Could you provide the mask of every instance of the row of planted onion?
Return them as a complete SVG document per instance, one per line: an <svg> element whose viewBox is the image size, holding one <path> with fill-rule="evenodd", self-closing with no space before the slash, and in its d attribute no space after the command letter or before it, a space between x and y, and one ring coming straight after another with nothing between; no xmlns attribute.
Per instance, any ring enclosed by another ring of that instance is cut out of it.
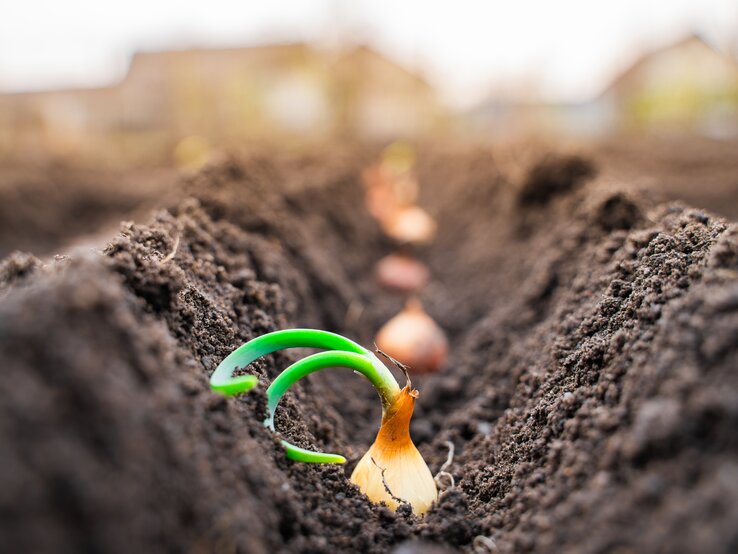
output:
<svg viewBox="0 0 738 554"><path fill-rule="evenodd" d="M432 243L436 235L437 225L433 218L417 204L420 187L415 169L415 151L409 144L396 142L384 149L378 161L366 169L363 174L368 210L379 223L384 233L394 241L395 250L377 262L375 272L378 283L384 288L406 296L405 307L379 329L375 341L378 348L396 360L407 366L409 372L419 374L436 372L444 366L448 352L448 343L444 332L424 310L418 295L431 279L429 269L417 257L417 250Z"/></svg>

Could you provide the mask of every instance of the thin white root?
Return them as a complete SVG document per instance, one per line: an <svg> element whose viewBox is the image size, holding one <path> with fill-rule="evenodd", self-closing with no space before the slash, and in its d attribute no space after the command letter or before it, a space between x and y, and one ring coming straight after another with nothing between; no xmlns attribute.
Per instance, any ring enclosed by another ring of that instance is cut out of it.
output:
<svg viewBox="0 0 738 554"><path fill-rule="evenodd" d="M449 450L448 453L447 458L443 465L441 466L440 471L446 471L450 466L453 461L454 456L455 452L455 447L452 441L445 441L444 445L445 444Z"/></svg>
<svg viewBox="0 0 738 554"><path fill-rule="evenodd" d="M171 252L161 260L161 264L166 263L172 260L175 256L177 252L179 246L180 240L180 236L179 233L175 239L175 242Z"/></svg>
<svg viewBox="0 0 738 554"><path fill-rule="evenodd" d="M472 543L473 550L475 554L492 554L497 552L497 547L494 539L490 537L480 535L480 536L475 537Z"/></svg>
<svg viewBox="0 0 738 554"><path fill-rule="evenodd" d="M453 461L455 450L453 442L449 441L444 442L448 449L448 453L447 458L434 478L434 480L439 489L444 490L455 487L455 481L453 476L446 470L449 468ZM442 482L444 477L450 484L446 487Z"/></svg>
<svg viewBox="0 0 738 554"><path fill-rule="evenodd" d="M439 489L443 491L455 487L455 481L453 476L449 473L445 471L439 471L434 478L434 480ZM443 482L442 482L444 477L448 482L445 486Z"/></svg>

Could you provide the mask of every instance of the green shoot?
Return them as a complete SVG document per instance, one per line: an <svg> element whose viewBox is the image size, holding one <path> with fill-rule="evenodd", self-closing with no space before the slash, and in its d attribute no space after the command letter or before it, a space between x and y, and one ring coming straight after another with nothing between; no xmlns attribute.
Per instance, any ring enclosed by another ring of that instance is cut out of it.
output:
<svg viewBox="0 0 738 554"><path fill-rule="evenodd" d="M273 332L257 338L241 346L223 360L211 377L211 389L232 396L249 390L256 385L257 379L253 376L232 376L235 370L247 366L260 357L278 350L297 347L326 349L330 351L311 355L293 364L282 372L267 389L267 417L264 424L274 432L274 414L282 397L293 384L307 375L328 367L343 367L351 369L365 376L379 392L384 408L388 407L400 391L400 387L386 366L380 362L372 352L337 334L312 329L296 329ZM342 456L303 449L282 440L288 458L298 461L313 463L345 463L346 459Z"/></svg>
<svg viewBox="0 0 738 554"><path fill-rule="evenodd" d="M210 383L212 389L225 395L231 396L251 390L258 382L257 377L249 375L233 377L233 373L239 368L244 368L260 357L283 349L295 347L317 348L331 350L342 350L359 353L365 353L366 349L344 337L333 333L308 329L292 329L269 333L251 340L235 350L222 361L211 376Z"/></svg>

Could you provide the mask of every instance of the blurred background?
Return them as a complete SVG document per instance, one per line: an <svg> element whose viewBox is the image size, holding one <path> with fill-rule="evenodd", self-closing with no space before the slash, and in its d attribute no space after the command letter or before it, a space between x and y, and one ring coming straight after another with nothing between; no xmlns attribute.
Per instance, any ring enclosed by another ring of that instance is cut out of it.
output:
<svg viewBox="0 0 738 554"><path fill-rule="evenodd" d="M114 5L86 0L30 0L4 4L0 18L0 191L0 231L29 226L26 232L15 231L16 248L36 243L29 234L46 232L42 223L27 225L35 216L15 207L51 188L68 212L93 218L107 207L116 213L138 205L141 198L169 186L174 168L196 169L224 148L273 145L285 150L318 144L357 143L384 144L397 139L454 144L495 144L534 139L587 146L597 153L601 163L625 179L667 175L673 195L732 217L738 217L738 4L733 0L630 0L595 2L582 0L495 2L464 0L426 2L315 0L234 3L220 0L198 3L132 0ZM85 209L70 189L98 188L111 183L116 194Z"/></svg>

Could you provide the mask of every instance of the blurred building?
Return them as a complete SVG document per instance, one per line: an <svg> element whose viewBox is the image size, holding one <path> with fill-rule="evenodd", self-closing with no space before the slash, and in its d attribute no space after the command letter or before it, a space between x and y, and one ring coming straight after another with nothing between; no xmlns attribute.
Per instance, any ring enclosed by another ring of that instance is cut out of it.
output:
<svg viewBox="0 0 738 554"><path fill-rule="evenodd" d="M610 104L619 118L615 123L627 129L655 128L679 131L688 130L708 135L724 136L738 134L738 63L728 55L714 49L697 36L693 35L677 43L644 56L614 81L603 95L602 101Z"/></svg>
<svg viewBox="0 0 738 554"><path fill-rule="evenodd" d="M319 49L305 43L221 49L199 49L136 53L122 83L104 88L0 95L0 156L44 156L127 163L166 162L180 141L196 137L200 144L223 146L258 140L357 138L367 140L409 138L431 132L445 117L432 88L423 78L364 45L339 52Z"/></svg>
<svg viewBox="0 0 738 554"><path fill-rule="evenodd" d="M577 135L601 135L622 132L690 133L716 137L738 137L738 63L728 54L717 51L695 34L683 40L644 55L614 80L602 94L587 102L563 104L520 102L490 99L466 114L466 121L471 127L488 134L532 133L544 131Z"/></svg>

